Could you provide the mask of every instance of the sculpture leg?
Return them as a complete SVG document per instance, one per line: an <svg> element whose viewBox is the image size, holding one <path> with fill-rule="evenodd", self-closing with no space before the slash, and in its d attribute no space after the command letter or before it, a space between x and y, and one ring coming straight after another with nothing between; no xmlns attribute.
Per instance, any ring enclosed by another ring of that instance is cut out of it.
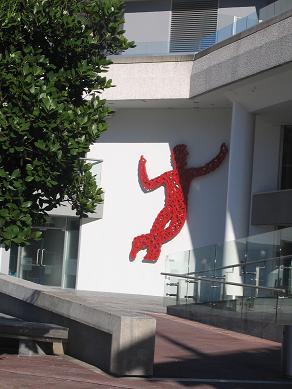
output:
<svg viewBox="0 0 292 389"><path fill-rule="evenodd" d="M157 261L159 257L161 252L161 248L162 244L159 243L159 244L154 241L154 242L149 243L149 244L146 255L145 254L144 260L147 261L151 262L155 262Z"/></svg>
<svg viewBox="0 0 292 389"><path fill-rule="evenodd" d="M132 248L129 256L131 260L133 260L135 259L138 252L148 247L149 238L149 234L144 234L134 238L132 244Z"/></svg>
<svg viewBox="0 0 292 389"><path fill-rule="evenodd" d="M147 252L144 258L145 261L153 261L153 262L157 261L160 255L161 251L162 244L164 243L164 239L163 234L164 236L165 227L170 221L171 223L172 214L171 210L167 206L161 210L155 220L148 236L148 247Z"/></svg>
<svg viewBox="0 0 292 389"><path fill-rule="evenodd" d="M169 241L178 235L185 223L186 218L186 214L187 213L178 215L171 220L169 225L165 229L162 234L162 238L164 244L165 243Z"/></svg>

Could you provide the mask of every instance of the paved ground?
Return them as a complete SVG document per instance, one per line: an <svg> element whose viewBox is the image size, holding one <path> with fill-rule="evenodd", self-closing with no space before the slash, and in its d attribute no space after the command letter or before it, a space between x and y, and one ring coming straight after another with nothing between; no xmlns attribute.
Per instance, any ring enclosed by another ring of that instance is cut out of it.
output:
<svg viewBox="0 0 292 389"><path fill-rule="evenodd" d="M0 355L0 388L23 389L29 388L34 389L44 388L69 389L87 389L95 388L99 389L122 388L126 389L169 388L186 388L190 387L201 389L231 389L292 388L292 381L281 380L280 361L280 345L277 343L177 318L168 316L162 313L152 314L157 320L157 331L154 372L155 379L115 378L111 377L85 364L67 357L19 357L15 355Z"/></svg>

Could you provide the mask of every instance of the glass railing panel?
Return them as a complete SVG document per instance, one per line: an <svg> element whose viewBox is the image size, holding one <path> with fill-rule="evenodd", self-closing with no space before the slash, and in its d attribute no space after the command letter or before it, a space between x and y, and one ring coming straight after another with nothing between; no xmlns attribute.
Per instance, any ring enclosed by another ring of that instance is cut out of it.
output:
<svg viewBox="0 0 292 389"><path fill-rule="evenodd" d="M217 32L215 32L202 38L199 42L194 48L195 50L193 51L198 52L204 50L212 46L216 43L217 36Z"/></svg>
<svg viewBox="0 0 292 389"><path fill-rule="evenodd" d="M278 302L277 315L277 324L282 325L291 325L292 313L292 296L279 296Z"/></svg>
<svg viewBox="0 0 292 389"><path fill-rule="evenodd" d="M186 279L178 278L174 276L165 276L164 283L164 298L165 305L183 304L187 303L188 289L188 283ZM190 255L188 250L183 252L174 253L167 256L165 260L165 272L175 274L187 274L189 271L189 259Z"/></svg>
<svg viewBox="0 0 292 389"><path fill-rule="evenodd" d="M192 258L195 263L193 264L194 270L196 273L200 273L204 274L208 272L210 276L209 272L214 272L214 271L216 264L216 245L209 245L211 246L206 246L197 248L193 250L192 251Z"/></svg>
<svg viewBox="0 0 292 389"><path fill-rule="evenodd" d="M279 266L277 270L277 281L276 283L277 287L285 289L287 291L286 295L288 296L292 296L291 289L291 275L292 261L292 257L284 256L286 257L281 257L280 261L279 262Z"/></svg>
<svg viewBox="0 0 292 389"><path fill-rule="evenodd" d="M203 247L195 249L192 252L193 257L193 261L195 261L194 270L200 277L214 277L215 273L216 261L216 245L211 245L209 246ZM198 280L196 284L197 298L197 302L205 302L212 301L216 298L214 290L212 294L209 293L209 288L206 282L202 281L203 280Z"/></svg>
<svg viewBox="0 0 292 389"><path fill-rule="evenodd" d="M249 326L252 330L253 325L259 326L259 322L275 322L277 318L278 297L276 292L271 291L265 291L265 296L260 297L259 295L252 297L242 297L242 318L246 323L247 321Z"/></svg>
<svg viewBox="0 0 292 389"><path fill-rule="evenodd" d="M254 273L253 281L256 285L287 289L290 294L292 289L291 278L292 239L292 229L290 228L283 229L264 234L263 234L248 238L247 253L247 266L243 269L243 273L245 273L245 283L251 283L252 279L248 279L248 275ZM256 263L252 263L256 260L261 262ZM273 258L279 258L276 260L269 260ZM259 292L260 295L265 292ZM270 259L267 261L264 259Z"/></svg>
<svg viewBox="0 0 292 389"><path fill-rule="evenodd" d="M139 42L135 42L136 47L128 49L126 52L122 53L123 56L137 56L142 55L140 56L155 55L165 55L169 54L170 50L169 49L169 41L155 41L143 42Z"/></svg>
<svg viewBox="0 0 292 389"><path fill-rule="evenodd" d="M190 39L184 42L182 41L163 41L159 42L155 41L143 42L135 42L136 47L129 49L119 55L126 56L138 56L154 56L177 55L182 55L193 54L208 48L216 43L216 32L212 33L214 34L207 35L203 37L199 40L195 39L194 40Z"/></svg>
<svg viewBox="0 0 292 389"><path fill-rule="evenodd" d="M261 8L259 11L259 18L261 21L265 21L269 19L270 19L275 16L275 2L270 4L265 7Z"/></svg>
<svg viewBox="0 0 292 389"><path fill-rule="evenodd" d="M237 34L242 32L248 28L247 26L247 22L248 18L246 17L245 17L238 19L235 23L234 33L233 35Z"/></svg>
<svg viewBox="0 0 292 389"><path fill-rule="evenodd" d="M256 12L255 12L251 14L246 17L246 29L256 26L259 22L259 20Z"/></svg>
<svg viewBox="0 0 292 389"><path fill-rule="evenodd" d="M281 270L281 284L283 288L287 289L288 296L292 296L292 228L287 228L279 230L280 236L280 240Z"/></svg>
<svg viewBox="0 0 292 389"><path fill-rule="evenodd" d="M290 10L292 7L291 0L279 0L275 2L275 16L280 15L280 14Z"/></svg>
<svg viewBox="0 0 292 389"><path fill-rule="evenodd" d="M223 253L222 264L223 267L228 266L228 268L221 270L221 275L226 282L239 283L243 283L243 278L241 273L241 269L239 266L235 267L230 267L230 266L234 264L238 265L246 261L246 239L238 239L240 240L229 241L224 243L222 249ZM232 299L238 296L243 296L243 291L241 286L226 284L224 291L224 299Z"/></svg>
<svg viewBox="0 0 292 389"><path fill-rule="evenodd" d="M292 0L278 0L258 10L258 14L254 12L242 18L234 15L234 22L217 30L216 32L207 35L198 40L194 39L193 42L191 39L175 41L135 41L136 47L119 54L123 56L155 56L172 55L193 54L199 52L208 48L219 42L223 41L256 25L261 22L268 20L285 12L292 9Z"/></svg>
<svg viewBox="0 0 292 389"><path fill-rule="evenodd" d="M199 306L200 313L208 315L217 315L216 310L220 310L220 318L240 317L252 325L253 321L273 321L278 320L282 322L292 315L292 227L257 235L231 242L226 242L221 245L212 245L172 255L167 258L165 272L170 273L187 275L196 279L190 279L168 276L165 280L165 296L171 297L171 305L182 304L189 310L194 306ZM236 282L243 284L240 286L231 285L227 282ZM239 265L227 269L221 268L227 265ZM230 288L233 288L233 293L230 293Z"/></svg>
<svg viewBox="0 0 292 389"><path fill-rule="evenodd" d="M264 261L267 259L278 257L279 255L280 244L279 235L276 230L271 232L265 233L249 237L248 236L247 240L246 265L242 269L244 283L259 286L276 287L277 283L278 269L278 261ZM264 290L248 289L245 292L245 297L265 297L266 293ZM256 263L255 261L261 261Z"/></svg>
<svg viewBox="0 0 292 389"><path fill-rule="evenodd" d="M224 41L224 40L229 38L233 36L234 34L234 25L232 24L230 24L218 30L217 29L216 39L216 43L219 42Z"/></svg>
<svg viewBox="0 0 292 389"><path fill-rule="evenodd" d="M279 255L280 245L280 234L278 230L269 232L248 237L247 239L247 262L275 257Z"/></svg>
<svg viewBox="0 0 292 389"><path fill-rule="evenodd" d="M264 7L259 10L259 17L260 21L265 21L279 15L292 9L292 5L291 0L278 0Z"/></svg>
<svg viewBox="0 0 292 389"><path fill-rule="evenodd" d="M97 186L99 187L101 184L102 163L104 161L95 159L87 158L82 158L85 162L90 164L91 166L91 172L95 178Z"/></svg>
<svg viewBox="0 0 292 389"><path fill-rule="evenodd" d="M214 269L212 276L213 276L215 280L224 281L226 277L226 276L223 269L221 269L224 265L224 254L225 246L224 244L220 245L218 245L220 244L216 245L216 251ZM225 299L226 289L224 284L222 283L217 283L215 282L211 291L211 295L214 297L214 301L222 301Z"/></svg>
<svg viewBox="0 0 292 389"><path fill-rule="evenodd" d="M189 304L195 303L199 301L199 296L198 281L192 280L186 280L187 285L185 297L186 303ZM188 268L188 274L193 274L196 270L196 259L195 254L193 250L189 251L188 250L189 255Z"/></svg>

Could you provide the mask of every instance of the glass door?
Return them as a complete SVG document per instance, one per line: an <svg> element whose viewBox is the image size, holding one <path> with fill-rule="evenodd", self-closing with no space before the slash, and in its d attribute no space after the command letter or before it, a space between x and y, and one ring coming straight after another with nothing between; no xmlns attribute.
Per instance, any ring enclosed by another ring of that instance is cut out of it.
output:
<svg viewBox="0 0 292 389"><path fill-rule="evenodd" d="M42 273L41 284L46 285L62 287L62 277L63 259L64 245L65 231L58 229L46 229L43 234L43 247L41 251L40 258L40 266L43 268Z"/></svg>
<svg viewBox="0 0 292 389"><path fill-rule="evenodd" d="M62 285L62 279L63 259L65 232L63 229L53 228L41 228L43 233L42 239L38 241L32 241L30 245L20 248L19 253L19 259L18 261L19 265L18 276L23 279L44 285L56 286L61 287Z"/></svg>
<svg viewBox="0 0 292 389"><path fill-rule="evenodd" d="M46 219L46 225L35 227L35 230L42 231L42 238L37 241L32 241L25 247L13 246L10 251L9 274L36 283L51 286L70 288L75 288L77 271L80 222L79 218L72 218L51 216Z"/></svg>
<svg viewBox="0 0 292 389"><path fill-rule="evenodd" d="M19 267L17 272L19 277L29 281L37 283L41 283L42 275L44 270L40 263L40 256L43 246L43 240L37 241L32 241L30 245L23 247L19 248L18 256L19 260L18 261Z"/></svg>

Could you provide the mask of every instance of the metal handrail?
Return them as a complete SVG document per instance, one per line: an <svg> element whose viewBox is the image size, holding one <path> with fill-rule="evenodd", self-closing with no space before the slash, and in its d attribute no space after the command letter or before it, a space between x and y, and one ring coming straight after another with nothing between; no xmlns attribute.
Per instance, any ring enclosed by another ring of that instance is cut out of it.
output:
<svg viewBox="0 0 292 389"><path fill-rule="evenodd" d="M218 281L220 280L204 277L193 277L188 275L171 273L166 273L162 272L161 275L177 277L177 278L181 278L194 280L198 280L215 283L225 284L250 288L264 290L272 291L281 293L285 293L288 292L284 289L267 287L254 285L249 284L237 283L229 281Z"/></svg>
<svg viewBox="0 0 292 389"><path fill-rule="evenodd" d="M219 270L221 270L239 267L243 267L248 265L272 261L285 259L292 258L292 255L288 255L284 256L281 256L270 258L252 261L239 263L239 264L230 265L213 269L205 270L194 272L184 273L189 275L192 274L199 274L206 273L211 271L215 272Z"/></svg>

